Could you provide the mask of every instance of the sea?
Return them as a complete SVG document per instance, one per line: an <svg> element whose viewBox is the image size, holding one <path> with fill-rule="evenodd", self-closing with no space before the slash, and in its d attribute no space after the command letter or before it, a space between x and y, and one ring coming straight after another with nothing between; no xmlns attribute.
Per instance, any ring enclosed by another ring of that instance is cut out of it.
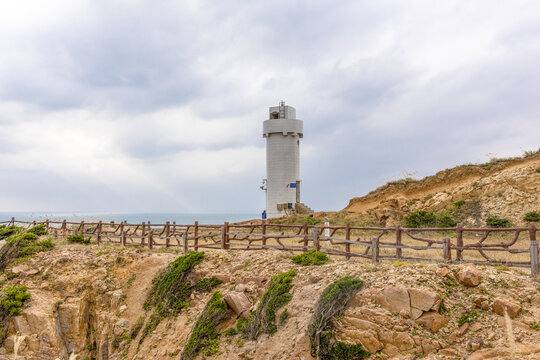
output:
<svg viewBox="0 0 540 360"><path fill-rule="evenodd" d="M15 220L26 221L38 221L47 219L57 221L65 220L69 221L78 222L82 220L86 222L95 222L99 221L108 222L112 221L117 222L125 221L132 223L150 222L156 224L162 224L168 221L172 222L174 221L178 224L192 224L197 221L201 224L209 225L214 224L222 224L226 222L232 223L260 218L261 214L257 213L87 213L65 212L11 212L13 213L0 212L0 222L5 221L9 221L13 216Z"/></svg>

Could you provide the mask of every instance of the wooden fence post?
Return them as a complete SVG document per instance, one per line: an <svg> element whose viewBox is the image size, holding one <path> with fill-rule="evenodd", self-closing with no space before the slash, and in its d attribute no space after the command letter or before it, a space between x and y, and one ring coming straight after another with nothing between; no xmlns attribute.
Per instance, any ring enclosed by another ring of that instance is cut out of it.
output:
<svg viewBox="0 0 540 360"><path fill-rule="evenodd" d="M228 222L225 222L222 228L221 249L227 250L229 248L228 243Z"/></svg>
<svg viewBox="0 0 540 360"><path fill-rule="evenodd" d="M379 242L378 238L372 238L371 243L372 257L372 261L373 263L377 263L379 260Z"/></svg>
<svg viewBox="0 0 540 360"><path fill-rule="evenodd" d="M145 222L143 221L141 225L142 232L141 237L141 245L144 246L145 244L145 237L146 235L145 230L146 232L145 226Z"/></svg>
<svg viewBox="0 0 540 360"><path fill-rule="evenodd" d="M187 254L188 250L188 230L186 227L186 231L183 234L183 253L186 254Z"/></svg>
<svg viewBox="0 0 540 360"><path fill-rule="evenodd" d="M401 225L397 225L396 228L396 244L397 246L401 246L402 244L402 234ZM398 247L397 249L396 247L396 257L399 258L397 259L402 258L402 248Z"/></svg>
<svg viewBox="0 0 540 360"><path fill-rule="evenodd" d="M85 224L84 220L82 220L80 226L80 232L83 236L84 238L85 232Z"/></svg>
<svg viewBox="0 0 540 360"><path fill-rule="evenodd" d="M170 223L168 220L165 225L166 241L166 248L170 247L169 246L170 240Z"/></svg>
<svg viewBox="0 0 540 360"><path fill-rule="evenodd" d="M318 233L318 229L319 228L315 227L313 229L313 240L314 246L317 251L320 251L320 245Z"/></svg>
<svg viewBox="0 0 540 360"><path fill-rule="evenodd" d="M539 266L539 257L538 242L536 238L536 233L537 229L535 225L531 224L529 227L530 239L530 248L531 276L535 277L539 275L540 270Z"/></svg>
<svg viewBox="0 0 540 360"><path fill-rule="evenodd" d="M457 247L456 254L456 260L458 261L462 261L463 259L463 227L461 223L458 223L456 227L456 243Z"/></svg>
<svg viewBox="0 0 540 360"><path fill-rule="evenodd" d="M262 222L262 245L266 245L267 241L266 234L266 219L263 219Z"/></svg>
<svg viewBox="0 0 540 360"><path fill-rule="evenodd" d="M64 238L66 236L67 226L67 222L64 218L62 225L61 230L62 228L62 234Z"/></svg>
<svg viewBox="0 0 540 360"><path fill-rule="evenodd" d="M309 240L308 239L308 234L309 232L308 225L307 221L305 221L303 226L304 230L304 249L302 249L306 252L309 250L307 249Z"/></svg>
<svg viewBox="0 0 540 360"><path fill-rule="evenodd" d="M348 223L347 222L345 231L346 229L345 239L348 241L350 241L350 232L351 234L350 224ZM345 245L346 251L346 258L348 261L351 257L350 247L350 243L347 242Z"/></svg>
<svg viewBox="0 0 540 360"><path fill-rule="evenodd" d="M98 223L96 231L96 241L98 245L100 244L101 240L102 225L102 221L100 220Z"/></svg>
<svg viewBox="0 0 540 360"><path fill-rule="evenodd" d="M10 225L14 226L15 224L15 219L13 216L11 219Z"/></svg>
<svg viewBox="0 0 540 360"><path fill-rule="evenodd" d="M197 251L198 251L198 225L199 227L198 221L195 221L194 226L194 250Z"/></svg>
<svg viewBox="0 0 540 360"><path fill-rule="evenodd" d="M153 249L153 232L151 226L149 226L148 237L148 247L150 250Z"/></svg>
<svg viewBox="0 0 540 360"><path fill-rule="evenodd" d="M451 262L450 242L450 239L446 238L445 238L441 241L443 241L443 258L444 262Z"/></svg>
<svg viewBox="0 0 540 360"><path fill-rule="evenodd" d="M49 219L46 219L46 223L45 221L46 227L47 232L49 229Z"/></svg>

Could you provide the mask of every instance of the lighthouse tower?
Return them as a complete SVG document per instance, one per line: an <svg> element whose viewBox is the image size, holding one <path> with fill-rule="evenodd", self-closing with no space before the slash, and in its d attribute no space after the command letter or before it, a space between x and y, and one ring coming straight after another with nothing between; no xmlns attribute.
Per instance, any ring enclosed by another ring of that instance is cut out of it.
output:
<svg viewBox="0 0 540 360"><path fill-rule="evenodd" d="M297 213L308 213L312 211L300 202L300 189L299 156L300 140L303 136L303 121L296 119L296 109L281 101L279 106L269 107L269 119L263 122L263 136L266 140L266 166L267 174L262 187L266 192L266 210L268 218L274 218Z"/></svg>

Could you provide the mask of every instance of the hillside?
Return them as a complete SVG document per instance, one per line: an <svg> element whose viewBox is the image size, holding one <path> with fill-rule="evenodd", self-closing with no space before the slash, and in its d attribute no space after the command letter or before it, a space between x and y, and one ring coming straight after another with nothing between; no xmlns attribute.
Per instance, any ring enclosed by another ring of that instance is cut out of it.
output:
<svg viewBox="0 0 540 360"><path fill-rule="evenodd" d="M421 210L452 213L455 219L469 225L485 225L485 219L491 216L506 218L516 224L522 224L525 212L540 211L540 152L532 152L521 158L495 159L488 163L476 165L464 165L441 171L434 175L420 180L406 179L390 182L363 196L351 199L348 205L342 212L351 217L361 217L379 223L396 224L407 214L413 211Z"/></svg>
<svg viewBox="0 0 540 360"><path fill-rule="evenodd" d="M8 263L2 276L1 314L5 316L7 289L24 284L30 297L13 317L5 317L6 339L0 349L0 360L13 359L16 351L19 359L111 360L116 359L312 359L309 331L312 319L340 306L345 307L328 318L328 331L321 334L321 346L329 343L323 334L335 337L335 355L324 359L357 359L359 354L368 359L540 359L540 282L522 271L507 268L395 263L372 264L364 260L346 260L335 258L320 266L301 266L290 260L291 253L276 251L232 251L214 250L184 256L179 252L115 246L68 244L58 239L44 251ZM203 348L189 355L187 339L194 334L200 336L194 344ZM358 285L348 296L334 297L346 289L352 278ZM262 323L254 328L249 326L261 307L263 311ZM13 241L9 240L2 248L0 259L4 261ZM176 296L154 297L167 293L165 286L173 286ZM188 260L193 259L192 267L178 271ZM340 290L324 291L341 281ZM170 304L177 306L171 313L165 311ZM219 302L221 294L227 302ZM328 307L316 305L320 301Z"/></svg>

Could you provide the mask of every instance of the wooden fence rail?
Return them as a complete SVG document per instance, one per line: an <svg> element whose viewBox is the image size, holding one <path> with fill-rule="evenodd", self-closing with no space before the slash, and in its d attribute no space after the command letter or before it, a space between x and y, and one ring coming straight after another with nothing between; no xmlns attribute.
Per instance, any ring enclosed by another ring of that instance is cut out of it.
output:
<svg viewBox="0 0 540 360"><path fill-rule="evenodd" d="M341 226L330 226L278 224L263 222L259 224L230 224L226 222L221 225L183 224L167 222L163 224L154 224L149 221L138 224L107 222L76 222L47 220L43 221L20 221L13 218L0 224L21 226L28 228L44 223L53 236L66 237L73 234L79 234L90 238L98 244L105 242L126 246L144 246L150 249L162 247L169 248L180 248L184 251L206 249L241 250L257 250L272 249L292 251L307 251L314 249L332 255L343 256L347 259L355 257L370 259L375 263L383 260L440 262L449 263L469 262L488 265L502 265L530 268L531 276L538 276L540 271L537 235L539 229L534 223L527 227L499 228L466 228L459 224L455 227L447 228L358 227L349 225ZM495 254L504 254L507 258L497 258Z"/></svg>

